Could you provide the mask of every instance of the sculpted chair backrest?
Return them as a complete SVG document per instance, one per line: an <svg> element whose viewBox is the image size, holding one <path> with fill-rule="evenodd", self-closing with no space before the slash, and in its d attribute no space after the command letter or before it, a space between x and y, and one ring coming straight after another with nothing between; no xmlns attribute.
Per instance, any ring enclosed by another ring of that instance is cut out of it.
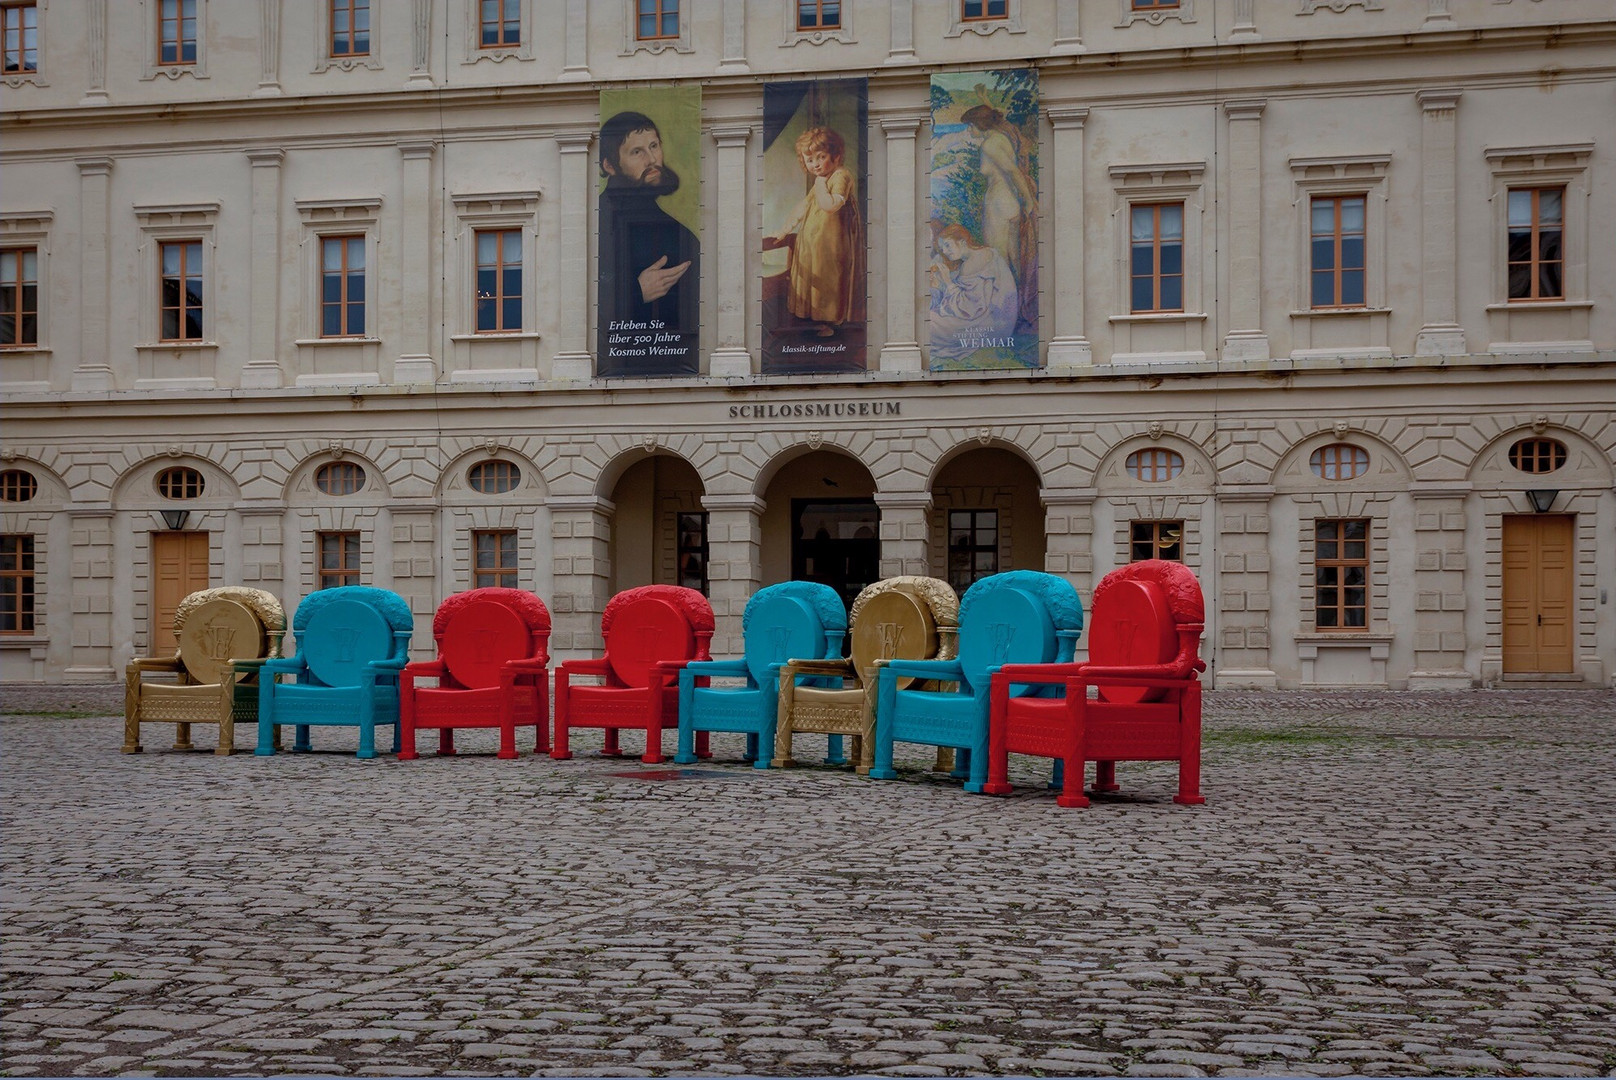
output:
<svg viewBox="0 0 1616 1080"><path fill-rule="evenodd" d="M851 657L854 669L862 679L872 680L877 661L890 659L952 659L956 643L954 635L959 615L959 602L950 585L939 579L921 576L897 576L873 583L858 594L851 609L852 634ZM909 686L914 680L900 680L900 686Z"/></svg>
<svg viewBox="0 0 1616 1080"><path fill-rule="evenodd" d="M198 684L217 684L224 681L232 661L278 656L280 637L286 626L284 610L279 600L266 591L237 586L225 586L195 592L183 598L175 610L174 623L178 657L192 679Z"/></svg>
<svg viewBox="0 0 1616 1080"><path fill-rule="evenodd" d="M1189 567L1167 560L1147 560L1125 566L1108 573L1094 591L1089 664L1100 667L1161 668L1161 676L1181 678L1206 667L1198 657L1198 642L1204 626L1204 598L1199 584ZM1099 692L1104 700L1120 703L1137 703L1162 699L1167 689L1130 686L1103 686Z"/></svg>
<svg viewBox="0 0 1616 1080"><path fill-rule="evenodd" d="M1074 641L1083 624L1082 608L1075 589L1062 578L1036 571L1009 571L980 579L968 589L961 603L959 658L968 687L986 692L991 669L1006 664L1050 663L1060 658L1063 640Z"/></svg>
<svg viewBox="0 0 1616 1080"><path fill-rule="evenodd" d="M406 602L395 592L368 586L346 586L317 591L304 599L294 615L293 629L297 636L299 654L317 680L329 687L356 687L364 682L367 664L393 658L395 634L410 631L414 622Z"/></svg>
<svg viewBox="0 0 1616 1080"><path fill-rule="evenodd" d="M805 581L792 581L769 586L758 591L748 602L743 614L743 634L745 645L745 662L752 679L759 684L768 683L774 676L773 666L794 658L819 659L825 657L831 634L839 644L847 629L847 615L839 595L831 586Z"/></svg>
<svg viewBox="0 0 1616 1080"><path fill-rule="evenodd" d="M501 685L501 669L506 662L533 657L538 646L547 643L551 627L551 615L539 597L523 589L487 587L456 594L444 600L435 614L432 630L439 654L455 684L468 689L492 688Z"/></svg>
<svg viewBox="0 0 1616 1080"><path fill-rule="evenodd" d="M648 688L653 667L663 661L687 661L697 658L698 634L710 637L715 625L711 604L699 591L678 586L652 585L619 592L608 603L602 617L602 630L605 641L605 658L616 681L624 687Z"/></svg>

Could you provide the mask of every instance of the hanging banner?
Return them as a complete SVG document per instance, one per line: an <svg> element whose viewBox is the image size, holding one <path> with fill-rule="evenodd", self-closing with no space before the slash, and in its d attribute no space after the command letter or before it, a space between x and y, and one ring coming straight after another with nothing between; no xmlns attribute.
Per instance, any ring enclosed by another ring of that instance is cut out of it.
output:
<svg viewBox="0 0 1616 1080"><path fill-rule="evenodd" d="M769 82L764 85L764 153L762 369L763 374L861 371L866 369L867 244L865 227L867 84L865 79Z"/></svg>
<svg viewBox="0 0 1616 1080"><path fill-rule="evenodd" d="M1033 69L937 73L931 79L933 155L929 186L932 210L928 254L930 367L934 370L1013 369L1039 367L1037 257L1037 192L1038 74Z"/></svg>
<svg viewBox="0 0 1616 1080"><path fill-rule="evenodd" d="M598 336L595 371L601 376L693 375L699 373L700 201L701 96L699 87L603 90L601 94L599 221Z"/></svg>

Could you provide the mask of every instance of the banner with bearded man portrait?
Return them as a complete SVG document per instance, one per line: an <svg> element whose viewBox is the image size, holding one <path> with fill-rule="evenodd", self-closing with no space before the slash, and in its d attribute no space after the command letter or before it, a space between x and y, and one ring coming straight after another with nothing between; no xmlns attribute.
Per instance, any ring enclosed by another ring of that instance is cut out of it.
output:
<svg viewBox="0 0 1616 1080"><path fill-rule="evenodd" d="M608 90L601 93L601 127L597 145L599 170L598 303L596 370L599 377L689 375L699 373L700 273L700 87Z"/></svg>

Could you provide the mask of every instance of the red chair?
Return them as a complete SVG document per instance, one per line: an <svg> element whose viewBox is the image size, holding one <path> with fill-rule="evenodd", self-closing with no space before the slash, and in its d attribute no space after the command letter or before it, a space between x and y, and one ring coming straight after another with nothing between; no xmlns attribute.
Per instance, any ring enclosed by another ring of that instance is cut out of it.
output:
<svg viewBox="0 0 1616 1080"><path fill-rule="evenodd" d="M1197 675L1207 667L1197 654L1204 625L1204 602L1198 582L1185 565L1163 560L1146 560L1108 573L1096 589L1092 601L1089 661L1070 665L1006 665L993 677L990 708L989 777L984 792L1008 795L1008 754L1012 752L1049 757L1057 760L1058 805L1072 807L1089 805L1082 788L1086 761L1096 761L1095 792L1116 791L1116 761L1170 760L1179 762L1178 804L1200 804L1201 689ZM1064 697L1010 696L1011 685L1064 685Z"/></svg>
<svg viewBox="0 0 1616 1080"><path fill-rule="evenodd" d="M435 614L432 627L439 658L405 665L400 678L400 760L416 759L416 730L435 729L439 731L439 755L454 755L454 728L499 728L500 736L499 759L517 759L516 728L532 726L536 733L535 753L548 751L548 641L551 629L550 614L538 596L520 589L489 587L457 594L444 600ZM415 681L425 676L438 679L437 687L418 687Z"/></svg>
<svg viewBox="0 0 1616 1080"><path fill-rule="evenodd" d="M619 732L624 728L645 731L644 764L661 763L661 731L678 727L678 673L688 661L710 659L709 648L714 629L714 616L708 600L697 590L675 586L652 585L620 592L609 601L601 619L606 655L594 660L570 660L559 665L555 674L554 760L570 759L569 734L572 728L604 728L604 755L620 757ZM598 676L599 685L575 685L577 676ZM698 753L706 750L703 739L698 741Z"/></svg>

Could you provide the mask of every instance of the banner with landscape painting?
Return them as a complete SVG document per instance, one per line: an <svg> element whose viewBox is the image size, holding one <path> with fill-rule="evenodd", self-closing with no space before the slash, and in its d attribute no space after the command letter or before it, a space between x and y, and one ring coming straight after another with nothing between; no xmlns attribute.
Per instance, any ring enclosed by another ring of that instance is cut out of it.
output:
<svg viewBox="0 0 1616 1080"><path fill-rule="evenodd" d="M1031 69L936 73L931 80L933 155L930 177L931 216L928 235L929 333L930 367L934 370L979 370L1039 367L1038 242L1038 73Z"/></svg>
<svg viewBox="0 0 1616 1080"><path fill-rule="evenodd" d="M861 79L772 82L764 84L762 372L769 374L862 371L866 366L867 241L865 227L867 82Z"/></svg>

